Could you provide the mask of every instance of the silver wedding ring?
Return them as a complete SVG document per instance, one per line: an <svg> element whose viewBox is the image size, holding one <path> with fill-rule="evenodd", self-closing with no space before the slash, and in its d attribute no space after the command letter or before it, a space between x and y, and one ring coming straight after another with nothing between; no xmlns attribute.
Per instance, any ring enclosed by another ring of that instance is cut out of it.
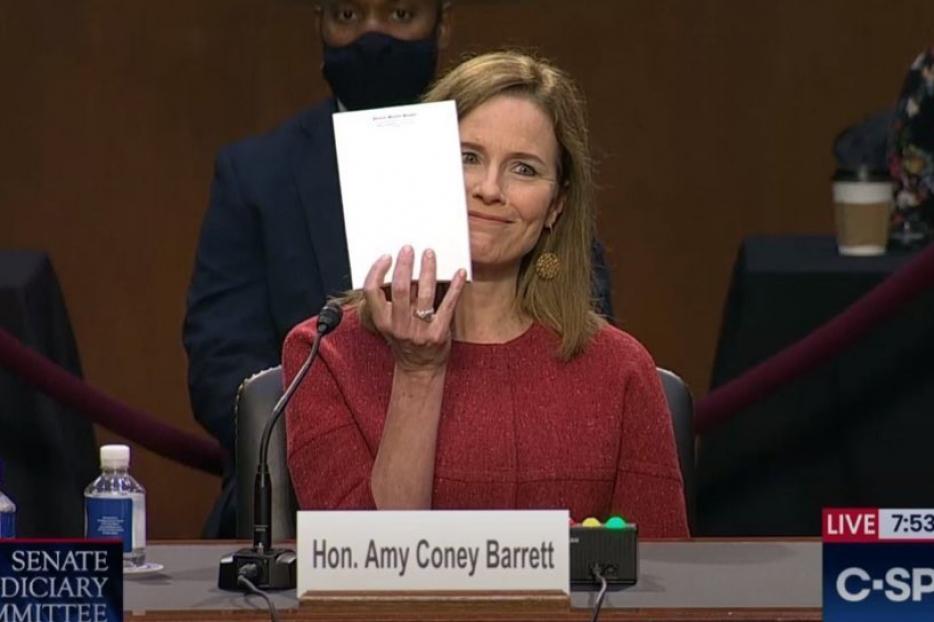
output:
<svg viewBox="0 0 934 622"><path fill-rule="evenodd" d="M435 311L432 307L427 309L416 309L413 314L419 319L426 322L431 322L435 314Z"/></svg>

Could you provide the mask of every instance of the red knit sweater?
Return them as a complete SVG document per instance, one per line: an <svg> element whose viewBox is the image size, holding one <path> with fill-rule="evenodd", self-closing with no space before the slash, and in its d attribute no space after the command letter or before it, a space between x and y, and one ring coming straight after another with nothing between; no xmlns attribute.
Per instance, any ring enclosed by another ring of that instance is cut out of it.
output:
<svg viewBox="0 0 934 622"><path fill-rule="evenodd" d="M632 337L608 325L599 332L581 355L564 364L555 357L558 339L549 329L537 324L512 341L496 345L454 342L448 362L436 451L432 507L439 509L568 509L574 520L619 514L638 524L644 537L684 537L689 535L671 422L654 364L646 350ZM393 374L393 357L383 338L364 329L355 313L348 310L340 327L323 341L319 356L287 410L288 465L301 509L375 509L369 481L388 406ZM314 321L309 320L294 328L284 343L284 368L287 383L294 376L308 352L314 336Z"/></svg>

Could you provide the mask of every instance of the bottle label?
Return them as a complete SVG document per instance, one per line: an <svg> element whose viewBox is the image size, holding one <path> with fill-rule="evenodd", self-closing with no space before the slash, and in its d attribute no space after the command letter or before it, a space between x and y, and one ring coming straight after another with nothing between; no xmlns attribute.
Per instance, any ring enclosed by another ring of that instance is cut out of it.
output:
<svg viewBox="0 0 934 622"><path fill-rule="evenodd" d="M123 553L130 553L133 548L133 509L132 498L86 498L86 538L121 538L123 542Z"/></svg>
<svg viewBox="0 0 934 622"><path fill-rule="evenodd" d="M0 513L0 538L15 538L15 514L11 512Z"/></svg>

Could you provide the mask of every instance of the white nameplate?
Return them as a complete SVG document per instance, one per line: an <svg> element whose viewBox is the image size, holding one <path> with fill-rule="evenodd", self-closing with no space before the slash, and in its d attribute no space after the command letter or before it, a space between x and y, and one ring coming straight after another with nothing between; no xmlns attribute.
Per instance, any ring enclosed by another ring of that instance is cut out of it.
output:
<svg viewBox="0 0 934 622"><path fill-rule="evenodd" d="M567 510L527 511L435 511L367 511L299 512L297 524L297 550L298 554L297 595L318 591L552 591L569 592L569 514Z"/></svg>

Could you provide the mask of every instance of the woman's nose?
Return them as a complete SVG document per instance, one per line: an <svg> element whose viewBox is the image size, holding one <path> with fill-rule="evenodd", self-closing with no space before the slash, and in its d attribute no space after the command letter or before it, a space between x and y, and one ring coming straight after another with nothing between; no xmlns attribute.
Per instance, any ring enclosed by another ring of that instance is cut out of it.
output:
<svg viewBox="0 0 934 622"><path fill-rule="evenodd" d="M474 170L472 175L467 176L468 178L469 190L472 196L486 203L490 204L500 202L505 204L505 199L502 184L499 173L495 168L489 167L475 167L481 170Z"/></svg>

